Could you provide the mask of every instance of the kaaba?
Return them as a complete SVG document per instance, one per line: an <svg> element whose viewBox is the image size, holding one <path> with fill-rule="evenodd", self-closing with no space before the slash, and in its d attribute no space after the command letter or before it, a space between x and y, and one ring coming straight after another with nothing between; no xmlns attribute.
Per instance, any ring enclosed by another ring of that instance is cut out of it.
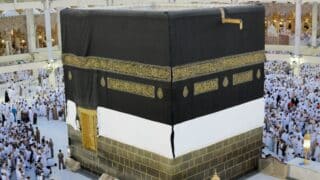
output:
<svg viewBox="0 0 320 180"><path fill-rule="evenodd" d="M81 166L97 173L107 173L121 179L208 179L216 172L223 179L233 179L257 169L262 143L262 130L264 115L263 91L264 85L264 21L265 13L263 5L209 5L205 6L193 5L158 5L138 6L97 9L66 9L61 12L61 21L63 62L67 103L67 116L69 143L72 158L80 162Z"/></svg>

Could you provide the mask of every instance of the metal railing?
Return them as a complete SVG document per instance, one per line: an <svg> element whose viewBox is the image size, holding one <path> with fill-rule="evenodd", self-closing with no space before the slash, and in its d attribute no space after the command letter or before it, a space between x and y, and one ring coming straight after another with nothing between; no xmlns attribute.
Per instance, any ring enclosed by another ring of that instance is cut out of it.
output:
<svg viewBox="0 0 320 180"><path fill-rule="evenodd" d="M40 0L16 0L17 3L22 2L29 2L42 1ZM0 3L13 3L16 1L12 0L0 0Z"/></svg>
<svg viewBox="0 0 320 180"><path fill-rule="evenodd" d="M231 0L105 0L105 3L108 5L127 5L136 4L155 3L202 3L215 2L230 3L233 1ZM16 3L29 2L38 2L42 0L0 0L0 3L11 3L18 2ZM90 4L90 1L87 2Z"/></svg>

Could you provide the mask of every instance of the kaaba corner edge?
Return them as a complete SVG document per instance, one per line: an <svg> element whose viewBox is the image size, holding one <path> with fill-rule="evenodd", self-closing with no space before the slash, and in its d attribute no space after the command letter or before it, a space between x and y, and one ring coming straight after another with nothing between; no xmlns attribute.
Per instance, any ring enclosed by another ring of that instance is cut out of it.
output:
<svg viewBox="0 0 320 180"><path fill-rule="evenodd" d="M96 10L66 9L61 12L63 55L67 99L73 100L78 106L95 109L100 106L135 115L158 122L172 125L221 110L229 107L247 102L263 96L264 70L264 18L265 14L263 6L257 5L229 7L223 7L224 18L230 20L223 22L221 8L186 9L177 11L114 10L116 9ZM242 29L238 23L242 22Z"/></svg>

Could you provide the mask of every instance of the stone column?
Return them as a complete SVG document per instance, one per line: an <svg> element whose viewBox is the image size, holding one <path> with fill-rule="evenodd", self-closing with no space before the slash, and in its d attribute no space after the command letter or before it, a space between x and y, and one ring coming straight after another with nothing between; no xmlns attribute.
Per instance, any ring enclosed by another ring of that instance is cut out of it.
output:
<svg viewBox="0 0 320 180"><path fill-rule="evenodd" d="M8 39L7 37L8 41L6 45L6 46L8 49L8 55L11 55L13 53L12 44L13 40L11 34L10 32L10 34L8 33L7 35Z"/></svg>
<svg viewBox="0 0 320 180"><path fill-rule="evenodd" d="M318 4L317 2L313 2L312 9L312 29L311 44L314 47L318 46L317 45L317 34L318 18Z"/></svg>
<svg viewBox="0 0 320 180"><path fill-rule="evenodd" d="M299 56L300 54L300 50L301 34L301 14L302 4L302 0L296 0L296 9L295 26L295 37L294 54L295 56Z"/></svg>
<svg viewBox="0 0 320 180"><path fill-rule="evenodd" d="M52 44L51 25L50 8L50 4L49 0L43 0L44 7L45 23L46 40L48 55L48 63L53 62Z"/></svg>
<svg viewBox="0 0 320 180"><path fill-rule="evenodd" d="M55 62L53 57L52 46L51 24L50 9L50 4L49 0L43 0L44 7L45 23L46 37L46 41L48 53L48 66L53 67ZM52 88L55 88L55 75L53 70L49 75L49 83Z"/></svg>
<svg viewBox="0 0 320 180"><path fill-rule="evenodd" d="M58 42L58 46L60 50L62 50L62 46L61 33L61 24L60 15L60 11L63 9L61 8L57 8L57 28Z"/></svg>
<svg viewBox="0 0 320 180"><path fill-rule="evenodd" d="M36 48L36 38L35 25L34 18L33 9L27 9L25 10L26 14L26 18L27 30L27 37L28 47L29 53L35 52Z"/></svg>
<svg viewBox="0 0 320 180"><path fill-rule="evenodd" d="M10 51L10 45L9 41L6 41L5 44L6 45L5 52L6 56L10 55L11 54Z"/></svg>

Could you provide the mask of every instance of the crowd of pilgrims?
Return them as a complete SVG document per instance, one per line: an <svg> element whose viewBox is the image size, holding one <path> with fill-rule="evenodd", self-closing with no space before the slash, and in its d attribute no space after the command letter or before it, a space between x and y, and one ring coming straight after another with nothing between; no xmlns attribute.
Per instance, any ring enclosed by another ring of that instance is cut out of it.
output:
<svg viewBox="0 0 320 180"><path fill-rule="evenodd" d="M0 82L3 83L12 82L16 82L23 81L28 79L32 73L32 71L28 70L20 70L22 71L12 72L14 73L10 72L0 74Z"/></svg>
<svg viewBox="0 0 320 180"><path fill-rule="evenodd" d="M1 180L5 180L14 179L18 180L37 179L42 180L49 176L52 172L51 167L56 165L54 158L54 145L52 139L41 136L40 130L36 126L38 117L44 117L50 120L64 119L64 104L65 104L62 72L62 68L58 68L56 72L56 84L57 88L52 88L48 82L49 75L45 69L40 70L36 78L31 71L25 71L2 74L0 77L10 85L5 94L5 101L0 104L0 150ZM24 80L37 82L33 87L18 85L15 83Z"/></svg>
<svg viewBox="0 0 320 180"><path fill-rule="evenodd" d="M37 116L47 117L48 120L59 120L64 118L65 106L64 85L63 83L62 68L58 68L56 72L56 88L52 88L50 85L48 72L44 69L39 69L38 77L34 77L31 72L30 76L29 74L28 82L37 82L34 84L26 84L28 85L11 83L11 86L7 90L5 94L5 103L0 104L0 111L6 112L9 118L15 118L12 116L10 116L10 111L17 111L17 117L23 119L28 117L31 121L38 118ZM10 103L7 102L10 100Z"/></svg>
<svg viewBox="0 0 320 180"><path fill-rule="evenodd" d="M270 61L265 63L265 72L266 76L265 81L265 118L263 140L265 146L263 150L264 155L270 155L284 162L287 162L297 157L303 158L306 156L311 160L320 162L320 79L320 65L302 64L300 66L298 75L294 75L289 63L280 61ZM308 154L305 153L303 146L304 136L308 132L311 136L311 147Z"/></svg>

